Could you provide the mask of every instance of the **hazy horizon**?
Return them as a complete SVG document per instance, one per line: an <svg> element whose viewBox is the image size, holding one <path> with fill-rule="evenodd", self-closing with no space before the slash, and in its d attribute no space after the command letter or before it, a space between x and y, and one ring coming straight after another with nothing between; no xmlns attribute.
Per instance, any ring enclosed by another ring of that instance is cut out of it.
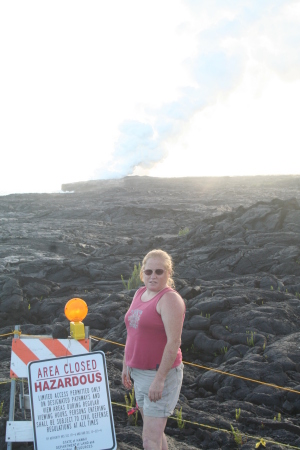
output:
<svg viewBox="0 0 300 450"><path fill-rule="evenodd" d="M289 178L300 177L300 174L262 174L258 175L236 175L232 176L228 175L210 176L181 176L157 177L149 175L129 175L119 178L80 180L69 183L63 183L60 190L52 191L43 192L45 191L27 192L14 192L4 193L0 192L0 196L16 195L37 194L55 194L59 193L66 194L73 193L74 191L63 190L62 188L73 184L81 184L105 181L120 181L128 177L148 178L152 178L159 179L157 178L168 179L195 178L208 179L212 179L231 178L235 179L242 178L264 178L273 177L275 178L280 177Z"/></svg>

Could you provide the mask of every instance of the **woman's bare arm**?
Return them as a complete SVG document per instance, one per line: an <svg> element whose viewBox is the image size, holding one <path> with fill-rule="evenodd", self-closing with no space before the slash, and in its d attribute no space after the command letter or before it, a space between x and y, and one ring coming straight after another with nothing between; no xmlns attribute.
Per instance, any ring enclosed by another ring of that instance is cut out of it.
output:
<svg viewBox="0 0 300 450"><path fill-rule="evenodd" d="M148 396L151 401L156 401L161 398L164 386L164 383L169 371L172 367L177 355L178 349L181 343L181 337L183 321L183 317L185 310L185 305L180 295L175 292L167 292L159 302L158 309L159 312L163 321L167 337L167 342L163 354L161 362L154 380L150 386Z"/></svg>

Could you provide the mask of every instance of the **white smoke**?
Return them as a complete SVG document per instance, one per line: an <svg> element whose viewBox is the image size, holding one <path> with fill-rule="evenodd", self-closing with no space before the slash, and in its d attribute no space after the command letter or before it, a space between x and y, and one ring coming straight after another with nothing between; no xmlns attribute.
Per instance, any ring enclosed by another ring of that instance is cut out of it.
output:
<svg viewBox="0 0 300 450"><path fill-rule="evenodd" d="M271 69L286 77L300 77L300 55L299 51L300 37L299 17L295 18L288 9L297 3L293 0L269 0L248 2L237 0L222 2L218 0L207 1L195 0L185 0L191 10L194 18L194 23L183 24L183 28L196 28L198 19L204 16L211 22L209 26L196 33L197 45L197 54L185 62L193 80L193 84L181 88L178 100L164 105L155 111L150 111L151 123L144 123L137 121L124 121L119 128L120 136L116 144L111 163L104 170L96 172L97 177L110 178L132 174L137 167L150 169L166 156L165 144L168 139L180 134L185 124L192 118L195 113L214 103L221 96L227 95L237 87L243 76L249 59L254 58L260 63L269 65Z"/></svg>

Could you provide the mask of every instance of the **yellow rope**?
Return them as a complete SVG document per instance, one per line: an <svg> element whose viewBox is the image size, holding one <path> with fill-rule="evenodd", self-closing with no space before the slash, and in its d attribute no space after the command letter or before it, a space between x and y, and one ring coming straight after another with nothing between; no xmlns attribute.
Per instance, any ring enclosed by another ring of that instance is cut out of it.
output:
<svg viewBox="0 0 300 450"><path fill-rule="evenodd" d="M181 419L182 422L191 424L214 430L215 431L219 431L224 432L232 435L232 431L225 429L218 428L216 427L187 420ZM266 442L294 449L300 450L300 447L297 447L270 440L263 438L265 442ZM242 433L238 431L241 436L245 436L245 437L253 439L257 441L258 440L262 438L255 436L253 436L248 434ZM123 407L128 408L128 406L127 405L114 402L110 402L114 405ZM177 420L179 419L173 416L169 416L169 419Z"/></svg>
<svg viewBox="0 0 300 450"><path fill-rule="evenodd" d="M0 335L0 337L5 336L12 335L16 334L20 336L22 333L22 331L20 330L15 330L11 332L6 334Z"/></svg>
<svg viewBox="0 0 300 450"><path fill-rule="evenodd" d="M16 378L12 377L12 378L6 381L0 382L0 384L4 384L11 383L12 380L21 382L28 383L28 380L25 378Z"/></svg>
<svg viewBox="0 0 300 450"><path fill-rule="evenodd" d="M110 343L124 347L126 346L123 344L112 341L102 338L100 338L96 336L89 336L92 338L98 340L102 340L106 342Z"/></svg>
<svg viewBox="0 0 300 450"><path fill-rule="evenodd" d="M21 330L15 330L11 333L14 334L16 334L20 336L22 334Z"/></svg>
<svg viewBox="0 0 300 450"><path fill-rule="evenodd" d="M4 334L0 335L0 337L3 337L15 334L19 334L20 336L21 332L22 331L15 330L14 331Z"/></svg>
<svg viewBox="0 0 300 450"><path fill-rule="evenodd" d="M300 391L295 390L290 388L279 386L272 383L269 383L253 379L235 374L227 372L201 365L184 361L183 362L184 364L200 368L205 370L215 372L224 375L233 377L244 380L271 387L293 393L300 394ZM110 343L124 347L126 346L123 344L95 336L89 336L93 339L104 341ZM9 335L17 333L17 334L21 335L21 331L15 330L14 332L8 333L4 335L0 335L0 337Z"/></svg>
<svg viewBox="0 0 300 450"><path fill-rule="evenodd" d="M200 365L183 361L184 363L185 364L190 365L207 370L213 371L221 374L230 376L252 382L268 386L279 389L284 390L295 393L300 394L300 391L297 391L289 388L278 386L274 384L260 381L230 373Z"/></svg>
<svg viewBox="0 0 300 450"><path fill-rule="evenodd" d="M274 384L256 380L238 375L226 372L220 370L197 364L184 361L182 362L186 365L189 365L203 369L210 371L216 372L221 374L241 379L259 384L264 385L278 389L284 390L290 392L297 393L295 394L300 394L300 391L297 391L289 388L278 386ZM94 336L90 336L93 338L99 340L101 340L121 346L126 347L124 346L126 345L115 342L106 340L106 339L101 338Z"/></svg>
<svg viewBox="0 0 300 450"><path fill-rule="evenodd" d="M215 372L224 375L229 376L247 381L253 382L259 384L293 393L300 394L300 391L295 390L290 388L279 386L272 383L269 383L253 379L235 374L227 372L201 365L184 361L183 360L183 364L192 366L209 371ZM95 336L90 336L90 338L97 340L104 341L116 345L120 346L125 347L125 345L120 343ZM1 337L13 334L17 334L21 335L21 331L16 330L14 331L0 336Z"/></svg>
<svg viewBox="0 0 300 450"><path fill-rule="evenodd" d="M197 364L183 361L184 364L200 368L206 370L237 378L256 383L269 386L274 388L283 390L295 393L300 394L300 392L289 388L278 386L274 384L260 381L249 378L215 369ZM199 426L207 428L232 434L232 432L228 430L219 428L182 419L182 422L188 423ZM297 447L265 439L265 441L274 444L298 450L300 450L300 447ZM100 340L124 347L126 346L123 344L95 336L89 336L93 339ZM6 334L0 335L0 337L16 334L21 335L21 331L17 330L14 331ZM238 432L242 435L249 438L257 440L259 438L256 436L252 436L244 433ZM117 403L115 402L111 402L112 404L123 407L128 409L132 407L126 405ZM11 382L11 378L10 380L2 382L0 384L6 384ZM170 419L176 420L178 419L170 415Z"/></svg>

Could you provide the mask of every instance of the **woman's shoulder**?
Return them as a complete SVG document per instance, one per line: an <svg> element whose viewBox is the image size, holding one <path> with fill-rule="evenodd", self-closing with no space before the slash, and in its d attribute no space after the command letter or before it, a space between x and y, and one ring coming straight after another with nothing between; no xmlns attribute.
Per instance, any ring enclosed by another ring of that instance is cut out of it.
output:
<svg viewBox="0 0 300 450"><path fill-rule="evenodd" d="M164 295L171 296L176 296L182 299L181 295L176 291L173 287L167 286L165 289Z"/></svg>
<svg viewBox="0 0 300 450"><path fill-rule="evenodd" d="M165 303L169 305L169 307L173 307L175 303L182 306L185 310L185 303L181 296L175 289L171 288L165 292L161 298L161 304Z"/></svg>

